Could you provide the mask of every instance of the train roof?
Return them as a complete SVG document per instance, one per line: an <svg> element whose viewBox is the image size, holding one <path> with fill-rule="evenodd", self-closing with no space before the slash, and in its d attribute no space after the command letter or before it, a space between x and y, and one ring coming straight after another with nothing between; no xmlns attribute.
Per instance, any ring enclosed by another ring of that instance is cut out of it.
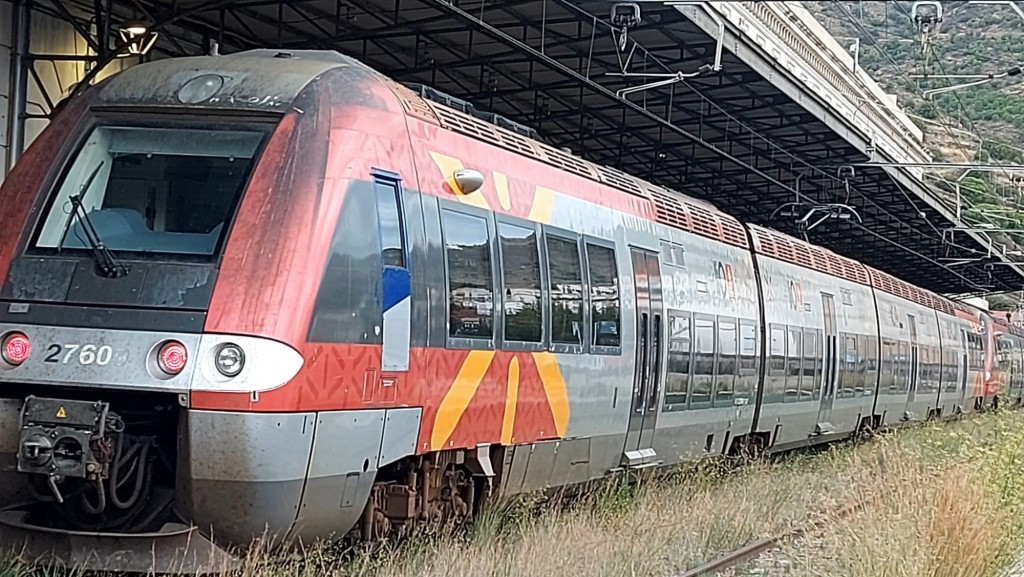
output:
<svg viewBox="0 0 1024 577"><path fill-rule="evenodd" d="M163 59L130 67L108 78L97 87L97 105L158 107L186 105L199 108L211 108L284 113L305 86L327 70L344 67L364 70L369 78L374 71L357 60L333 51L296 51L259 49L220 56L203 56Z"/></svg>
<svg viewBox="0 0 1024 577"><path fill-rule="evenodd" d="M305 86L328 70L344 67L358 69L387 85L400 101L407 115L438 126L477 139L627 193L648 199L654 205L657 222L744 249L752 248L742 223L710 203L643 180L613 168L593 163L563 150L425 98L401 84L354 59L334 51L256 49L222 56L185 57L161 60L128 68L102 82L97 97L97 105L179 106L183 104L200 107L284 113ZM977 310L918 287L829 250L761 226L747 225L755 252L886 292L951 315L976 318Z"/></svg>
<svg viewBox="0 0 1024 577"><path fill-rule="evenodd" d="M406 87L386 77L381 78L400 99L407 114L436 125L541 161L558 168L604 184L626 193L646 198L654 204L657 220L661 223L742 248L751 248L741 222L704 201L695 199L677 191L656 185L609 167L590 162L535 140L422 97ZM966 305L910 284L895 277L824 248L761 226L748 224L755 252L800 266L881 290L952 316L977 319L976 314Z"/></svg>

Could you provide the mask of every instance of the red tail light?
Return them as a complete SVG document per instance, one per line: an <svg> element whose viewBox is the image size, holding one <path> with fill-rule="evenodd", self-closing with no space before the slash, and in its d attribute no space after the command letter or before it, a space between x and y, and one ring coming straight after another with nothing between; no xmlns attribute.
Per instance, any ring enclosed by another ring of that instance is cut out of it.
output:
<svg viewBox="0 0 1024 577"><path fill-rule="evenodd" d="M0 355L2 355L4 361L11 365L19 365L25 362L29 357L31 353L31 343L27 336L22 333L17 332L6 335L2 341L2 348L0 348Z"/></svg>
<svg viewBox="0 0 1024 577"><path fill-rule="evenodd" d="M170 375L175 375L180 373L186 366L188 359L188 355L186 347L178 341L169 341L160 347L158 354L158 362L161 370Z"/></svg>

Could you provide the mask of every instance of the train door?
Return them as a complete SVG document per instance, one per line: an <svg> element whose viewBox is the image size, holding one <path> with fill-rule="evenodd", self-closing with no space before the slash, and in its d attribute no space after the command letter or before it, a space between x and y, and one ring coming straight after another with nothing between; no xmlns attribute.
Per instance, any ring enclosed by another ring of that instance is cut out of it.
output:
<svg viewBox="0 0 1024 577"><path fill-rule="evenodd" d="M629 422L624 449L624 465L635 466L653 462L656 456L652 447L662 380L661 372L663 355L663 325L662 292L658 254L634 248L631 252L635 287L636 323L635 372Z"/></svg>
<svg viewBox="0 0 1024 577"><path fill-rule="evenodd" d="M960 347L958 357L958 383L959 395L957 403L958 407L958 411L963 411L963 406L967 392L969 369L969 340L965 329L960 329Z"/></svg>
<svg viewBox="0 0 1024 577"><path fill-rule="evenodd" d="M824 325L824 352L822 376L820 386L820 403L817 421L819 431L831 430L830 422L836 387L838 362L837 345L838 340L834 299L833 295L822 293Z"/></svg>
<svg viewBox="0 0 1024 577"><path fill-rule="evenodd" d="M919 349L916 319L914 315L907 314L911 340L910 345L909 374L909 389L905 411L907 414L911 413L912 405L915 401L919 378Z"/></svg>

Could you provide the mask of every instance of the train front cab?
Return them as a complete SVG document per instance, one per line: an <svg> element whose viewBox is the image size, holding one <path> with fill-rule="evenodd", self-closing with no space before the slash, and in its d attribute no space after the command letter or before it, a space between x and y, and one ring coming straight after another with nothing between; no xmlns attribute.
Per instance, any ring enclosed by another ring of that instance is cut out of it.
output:
<svg viewBox="0 0 1024 577"><path fill-rule="evenodd" d="M239 55L162 61L127 69L72 100L28 150L0 189L0 271L4 276L0 310L2 400L0 404L0 505L29 504L0 513L0 542L38 557L89 560L106 569L133 571L185 570L231 560L208 536L225 545L246 545L261 534L279 538L345 532L360 519L377 467L414 452L420 409L353 411L394 391L381 377L382 270L376 211L344 214L340 222L358 227L335 234L345 190L356 187L372 202L375 190L369 165L356 167L359 178L350 178L343 150L388 154L388 146L365 148L368 133L387 143L406 127L399 106L368 70L336 54L303 58L258 51ZM381 164L403 174L414 174L407 145ZM317 285L342 280L362 287L333 293L326 304L317 301ZM335 312L355 306L361 314L339 331ZM332 236L343 237L360 232L332 256ZM408 310L391 320L408 335ZM395 188L394 174L382 174L382 182ZM367 251L376 251L376 268L367 263ZM331 130L362 122L367 128ZM409 301L397 298L397 312Z"/></svg>

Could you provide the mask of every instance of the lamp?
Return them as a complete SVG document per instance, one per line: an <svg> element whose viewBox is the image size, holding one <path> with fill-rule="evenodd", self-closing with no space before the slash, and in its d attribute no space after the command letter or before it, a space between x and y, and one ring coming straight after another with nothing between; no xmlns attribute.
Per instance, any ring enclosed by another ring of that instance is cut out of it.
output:
<svg viewBox="0 0 1024 577"><path fill-rule="evenodd" d="M127 52L125 56L133 55L138 56L144 55L150 50L157 40L158 33L149 31L148 25L144 22L136 20L125 23L119 30L120 37L127 47Z"/></svg>

